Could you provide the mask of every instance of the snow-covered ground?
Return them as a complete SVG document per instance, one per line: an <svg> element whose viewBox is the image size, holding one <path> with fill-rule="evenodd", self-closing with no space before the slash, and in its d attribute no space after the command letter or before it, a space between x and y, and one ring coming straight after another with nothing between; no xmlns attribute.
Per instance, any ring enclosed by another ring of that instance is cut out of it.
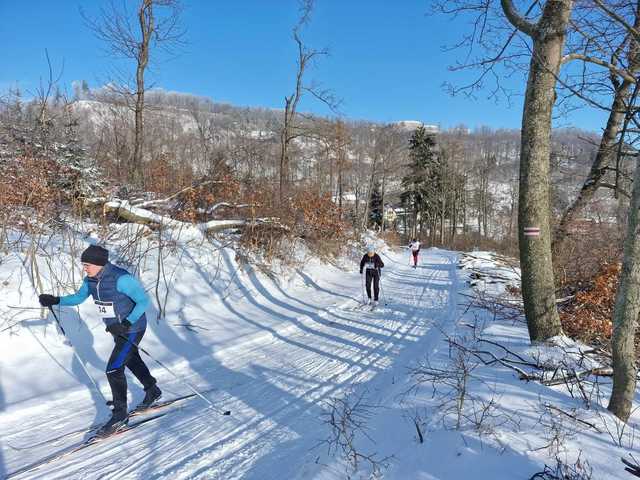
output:
<svg viewBox="0 0 640 480"><path fill-rule="evenodd" d="M184 381L200 389L217 408L231 410L232 416L223 416L198 398L183 403L161 418L33 470L22 471L40 459L82 441L83 433L56 438L109 418L103 398L109 391L103 371L113 342L87 303L78 309L59 310L70 341L100 389L99 393L50 318L40 318L40 311L12 308L37 306L33 270L19 250L5 256L0 263L0 352L0 477L28 479L332 479L381 477L395 479L529 478L559 456L573 464L580 451L589 462L596 478L618 478L625 475L617 460L633 448L631 437L624 436L617 447L607 431L616 425L595 399L588 411L576 393L572 399L564 385L548 386L519 380L513 370L502 365L478 365L468 356L467 393L459 409L451 379L459 378L460 356L446 339L471 347L478 337L500 343L522 357L552 360L557 351L529 347L524 323L515 319L502 320L476 305L469 306L469 272L458 268L458 254L436 249L424 249L419 268L410 268L407 250L383 249L383 303L374 311L357 307L362 298L361 278L353 261L339 269L314 259L296 268L286 280L247 266L228 246L198 242L172 250L165 246L164 272L157 296L164 302L166 288L166 318L156 322L157 310L148 311L149 328L141 346L179 376L179 380L147 357L166 399L190 392ZM52 257L39 263L44 290L51 291L52 278L64 278L71 285L70 272L62 267L73 261L67 244L52 242L47 248ZM138 271L155 298L157 251L150 251ZM446 371L446 381L436 385L424 380L431 369ZM142 388L131 379L132 405L143 397ZM578 415L582 421L595 424L597 430L556 411L553 407ZM485 349L504 354L504 349L487 344ZM606 378L598 391L606 396ZM502 294L499 284L489 293Z"/></svg>

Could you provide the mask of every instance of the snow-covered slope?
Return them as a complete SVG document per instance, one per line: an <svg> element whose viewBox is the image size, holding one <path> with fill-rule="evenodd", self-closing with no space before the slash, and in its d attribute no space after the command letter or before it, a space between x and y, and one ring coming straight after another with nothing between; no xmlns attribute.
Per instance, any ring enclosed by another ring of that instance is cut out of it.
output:
<svg viewBox="0 0 640 480"><path fill-rule="evenodd" d="M178 264L166 267L176 272L167 308L167 321L151 322L142 346L180 377L202 390L215 389L206 395L215 404L233 411L231 418L217 415L200 399L190 401L178 412L18 477L29 478L304 478L320 452L311 448L329 435L321 417L327 400L363 386L383 392L414 355L435 345L440 334L434 325L447 324L454 317L455 255L439 252L430 259L440 267L426 271L411 271L400 254L389 252L382 290L391 304L374 312L353 310L361 299L361 279L355 267L348 273L315 262L300 270L285 287L250 269L239 270L231 250L223 248L214 253L191 247ZM11 294L2 298L2 315L22 324L2 333L0 347L4 353L2 368L1 458L0 473L7 474L82 439L82 435L53 442L47 440L107 418L108 409L50 319L38 319L39 310L18 310L12 306L36 306L36 295L17 253L2 263L2 280L11 284ZM102 373L112 342L86 304L77 312L72 309L60 310L63 326L104 396L108 396L108 386ZM167 398L189 392L187 387L153 362L149 363ZM131 380L135 404L142 395L140 387Z"/></svg>
<svg viewBox="0 0 640 480"><path fill-rule="evenodd" d="M407 250L383 250L382 304L375 310L358 307L362 299L361 278L353 261L343 270L312 260L297 269L288 282L239 264L232 248L211 243L191 243L168 256L164 264L169 286L165 320L155 321L157 311L149 311L149 327L142 346L180 378L149 360L166 399L190 392L184 381L204 392L216 409L197 397L182 403L163 417L35 469L27 469L42 458L81 442L84 433L72 433L109 416L102 397L109 394L103 371L112 343L88 305L60 311L66 333L102 393L97 391L50 318L40 319L38 310L15 309L36 304L30 269L19 252L2 258L0 280L6 294L0 299L0 349L3 353L0 390L0 477L27 479L332 479L381 477L395 479L498 479L529 478L552 461L553 431L562 437L565 456L571 464L582 449L598 478L616 478L622 471L616 459L628 452L627 437L616 447L603 428L616 426L600 407L578 415L601 430L581 429L565 415L543 407L549 403L569 412L582 407L561 388L523 382L502 365L477 366L470 372L463 420L457 430L447 423L453 418L443 402L442 390L419 381L421 368L432 367L451 371L457 360L445 338L468 339L471 329L525 357L553 357L554 352L531 349L526 341L526 327L520 322L497 320L482 309L465 307L470 291L456 253L435 249L424 250L419 268L410 268ZM139 270L146 286L155 294L154 250ZM48 282L67 260L63 246L52 246L51 274L40 273ZM142 398L141 388L131 379L132 405ZM483 412L488 416L475 428L470 418ZM228 408L232 416L219 415Z"/></svg>

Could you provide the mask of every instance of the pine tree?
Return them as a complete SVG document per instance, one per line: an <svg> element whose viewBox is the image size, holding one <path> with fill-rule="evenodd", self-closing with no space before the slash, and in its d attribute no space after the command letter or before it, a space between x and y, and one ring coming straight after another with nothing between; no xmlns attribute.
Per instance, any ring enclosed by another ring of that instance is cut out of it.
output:
<svg viewBox="0 0 640 480"><path fill-rule="evenodd" d="M379 182L375 182L371 193L369 205L369 222L370 226L382 227L383 212L382 197L381 191L381 187Z"/></svg>
<svg viewBox="0 0 640 480"><path fill-rule="evenodd" d="M413 218L413 228L417 230L418 217L421 222L435 214L438 204L438 198L440 190L441 178L440 160L436 150L436 145L433 137L427 133L424 127L420 126L410 138L408 174L403 177L402 182L403 191L401 195L401 200L406 210L411 211Z"/></svg>

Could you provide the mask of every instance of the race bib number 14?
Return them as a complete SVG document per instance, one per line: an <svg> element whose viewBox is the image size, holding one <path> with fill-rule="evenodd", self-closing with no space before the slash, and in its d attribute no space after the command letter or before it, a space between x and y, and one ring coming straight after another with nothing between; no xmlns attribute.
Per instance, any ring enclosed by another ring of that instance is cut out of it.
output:
<svg viewBox="0 0 640 480"><path fill-rule="evenodd" d="M115 318L116 316L113 305L113 302L104 302L95 300L95 303L98 315L103 318Z"/></svg>

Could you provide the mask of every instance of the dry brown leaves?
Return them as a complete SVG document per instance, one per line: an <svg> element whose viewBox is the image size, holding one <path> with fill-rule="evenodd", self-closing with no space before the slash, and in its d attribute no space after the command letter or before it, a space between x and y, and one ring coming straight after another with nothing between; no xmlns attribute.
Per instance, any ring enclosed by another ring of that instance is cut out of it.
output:
<svg viewBox="0 0 640 480"><path fill-rule="evenodd" d="M578 293L561 309L560 316L564 331L570 336L591 343L608 343L612 334L612 321L615 298L621 267L620 263L604 264L599 273L593 279L588 287Z"/></svg>
<svg viewBox="0 0 640 480"><path fill-rule="evenodd" d="M63 194L55 185L55 177L59 172L59 167L54 161L30 156L24 156L0 164L0 214L4 220L10 223L20 222L24 216L37 218L41 220L52 215L62 198Z"/></svg>

